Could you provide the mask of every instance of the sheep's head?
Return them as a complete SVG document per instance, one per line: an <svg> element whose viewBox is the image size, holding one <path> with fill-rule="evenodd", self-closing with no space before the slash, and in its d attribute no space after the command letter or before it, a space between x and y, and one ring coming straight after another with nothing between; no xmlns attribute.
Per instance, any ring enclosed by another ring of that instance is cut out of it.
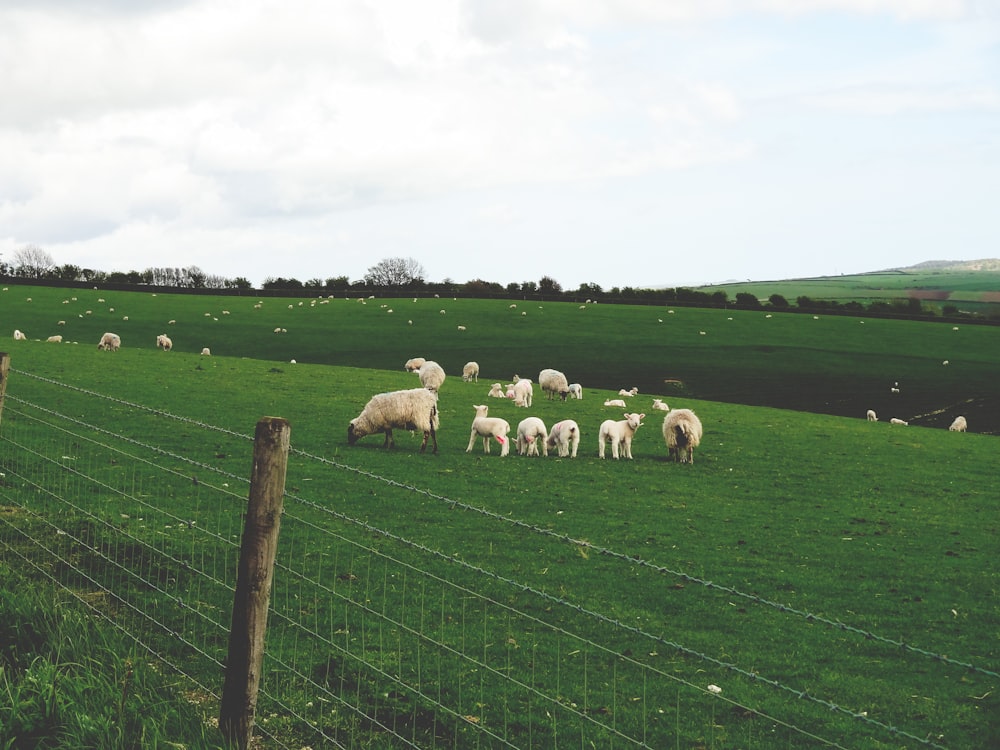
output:
<svg viewBox="0 0 1000 750"><path fill-rule="evenodd" d="M351 420L348 425L347 436L348 444L352 446L356 443L360 436L356 432L356 420Z"/></svg>
<svg viewBox="0 0 1000 750"><path fill-rule="evenodd" d="M474 410L475 409L477 417L483 417L487 416L488 410L488 405L473 405Z"/></svg>
<svg viewBox="0 0 1000 750"><path fill-rule="evenodd" d="M642 424L641 420L645 417L645 414L634 414L625 413L624 416L633 431L638 429Z"/></svg>

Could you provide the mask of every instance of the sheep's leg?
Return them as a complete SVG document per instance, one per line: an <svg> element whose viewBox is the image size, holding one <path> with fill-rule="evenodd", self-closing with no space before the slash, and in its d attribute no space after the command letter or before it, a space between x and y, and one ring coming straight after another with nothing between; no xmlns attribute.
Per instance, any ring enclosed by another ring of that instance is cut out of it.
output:
<svg viewBox="0 0 1000 750"><path fill-rule="evenodd" d="M387 429L385 432L385 437L383 445L384 448L389 448L394 447L394 442L391 429Z"/></svg>
<svg viewBox="0 0 1000 750"><path fill-rule="evenodd" d="M470 440L466 452L471 452L474 446L476 439L478 435L477 431L473 429L471 433Z"/></svg>

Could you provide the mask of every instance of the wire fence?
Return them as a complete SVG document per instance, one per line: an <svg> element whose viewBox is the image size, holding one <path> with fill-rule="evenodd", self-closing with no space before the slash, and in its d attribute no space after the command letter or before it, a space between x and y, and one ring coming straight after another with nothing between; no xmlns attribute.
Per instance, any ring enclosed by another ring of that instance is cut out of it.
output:
<svg viewBox="0 0 1000 750"><path fill-rule="evenodd" d="M401 535L344 500L349 495L379 496L389 506L414 508L413 498L425 499L428 525L449 524L457 513L482 530L478 543L537 547L539 560L570 566L586 557L615 575L673 579L749 603L774 617L800 619L948 668L998 677L989 670L683 573L418 488L295 448L294 432L255 729L262 747L502 748L839 747L845 727L896 746L942 747L933 735L881 722L855 707L843 706L622 617L538 586L537 582L444 548L429 538ZM21 371L15 387L8 388L0 425L0 558L44 577L73 595L96 616L128 635L145 654L186 678L188 699L204 704L207 716L217 709L223 681L253 437Z"/></svg>

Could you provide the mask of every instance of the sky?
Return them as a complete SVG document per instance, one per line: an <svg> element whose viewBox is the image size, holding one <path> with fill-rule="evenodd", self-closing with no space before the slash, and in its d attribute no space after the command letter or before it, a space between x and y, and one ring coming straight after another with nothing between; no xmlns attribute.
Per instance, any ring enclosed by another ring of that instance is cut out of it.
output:
<svg viewBox="0 0 1000 750"><path fill-rule="evenodd" d="M137 0L0 0L0 261L31 244L46 250L55 261L108 272L194 266L209 274L261 283L270 278L362 280L368 268L388 257L414 258L432 281L521 283L549 276L568 290L583 284L641 288L859 273L941 259L966 260L1000 257L1000 2L994 0Z"/></svg>

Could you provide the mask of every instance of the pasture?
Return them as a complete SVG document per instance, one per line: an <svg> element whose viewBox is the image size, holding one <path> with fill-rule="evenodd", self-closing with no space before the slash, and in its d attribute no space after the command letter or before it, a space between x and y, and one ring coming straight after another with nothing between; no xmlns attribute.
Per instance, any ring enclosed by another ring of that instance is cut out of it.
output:
<svg viewBox="0 0 1000 750"><path fill-rule="evenodd" d="M75 292L11 287L0 296L1 319L36 340L8 343L12 366L7 395L48 404L46 380L104 394L247 435L264 414L289 418L295 449L362 471L321 473L314 462L291 459L288 489L398 538L555 598L549 607L514 592L496 596L599 644L622 640L619 659L578 672L528 631L509 635L507 653L529 648L538 665L563 665L555 679L563 700L592 695L591 713L624 711L615 701L641 700L649 747L908 747L921 745L987 749L998 742L998 601L996 443L990 420L972 407L996 402L997 330L936 324L701 310L557 304L529 305L470 300L287 300L197 297L116 293L98 307L98 291ZM419 438L398 433L395 451L383 450L380 435L346 446L346 426L373 393L417 386L401 364L417 354L438 360L450 375L441 391L440 454L418 454ZM578 420L584 435L577 460L465 453L475 403L512 423L531 413L550 425L566 416ZM87 410L88 398L62 394L56 408L240 474L250 460L192 428L157 434L143 418L116 423L117 408ZM514 372L532 378L549 365L584 385L583 401L547 401L537 390L531 410L485 396L491 382L508 383ZM635 384L631 410L647 414L633 444L633 462L597 459L597 425L623 411L604 407L602 401ZM706 429L692 467L667 463L654 397L697 411ZM625 658L648 663L681 682L626 685L599 704L597 682L628 680ZM479 589L490 584L412 550L391 553ZM184 515L189 492L138 481L144 492ZM299 557L321 553L315 536L284 536L281 545ZM95 344L106 329L123 336L121 352L98 352ZM481 364L479 383L461 383L461 365L472 358ZM596 622L559 613L564 603L604 615ZM957 412L969 417L970 434L944 429ZM175 351L155 350L158 333L172 335ZM499 699L487 692L479 696L484 715ZM722 686L722 702L703 692L708 684ZM887 424L890 415L911 419L910 428ZM882 422L866 423L864 409L878 409ZM54 332L80 344L43 342ZM345 536L370 537L371 529L344 531ZM114 476L126 467L98 467ZM581 673L594 685L572 684ZM441 675L460 684L469 676Z"/></svg>

